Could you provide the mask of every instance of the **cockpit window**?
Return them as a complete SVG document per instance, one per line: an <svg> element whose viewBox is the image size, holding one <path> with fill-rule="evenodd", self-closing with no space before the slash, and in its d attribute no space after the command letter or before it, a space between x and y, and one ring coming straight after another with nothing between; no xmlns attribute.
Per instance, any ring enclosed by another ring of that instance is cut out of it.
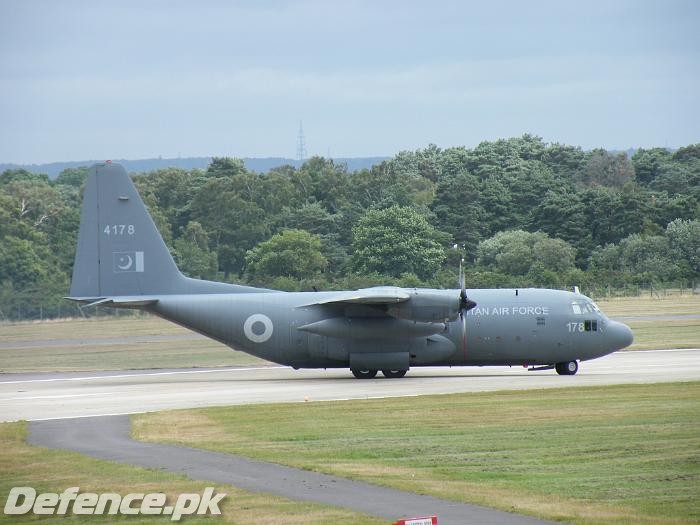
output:
<svg viewBox="0 0 700 525"><path fill-rule="evenodd" d="M577 315L590 314L600 312L599 308L592 302L584 301L576 301L571 303L571 307L574 314Z"/></svg>

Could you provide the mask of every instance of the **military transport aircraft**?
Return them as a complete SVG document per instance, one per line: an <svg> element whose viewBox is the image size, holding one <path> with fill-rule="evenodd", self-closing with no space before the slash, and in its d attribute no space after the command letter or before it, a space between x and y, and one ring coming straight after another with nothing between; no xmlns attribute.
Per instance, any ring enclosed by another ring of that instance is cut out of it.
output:
<svg viewBox="0 0 700 525"><path fill-rule="evenodd" d="M468 366L515 365L537 370L555 369L561 375L574 375L578 369L578 362L597 358L630 345L634 337L627 325L607 319L591 299L577 292L542 289L466 289L461 269L459 290L383 287L344 291L308 292L292 293L189 278L181 274L124 167L107 162L91 167L85 189L79 236L69 299L88 305L143 309L243 352L294 368L349 368L356 378L374 378L380 369L386 378L403 377L411 366Z"/></svg>

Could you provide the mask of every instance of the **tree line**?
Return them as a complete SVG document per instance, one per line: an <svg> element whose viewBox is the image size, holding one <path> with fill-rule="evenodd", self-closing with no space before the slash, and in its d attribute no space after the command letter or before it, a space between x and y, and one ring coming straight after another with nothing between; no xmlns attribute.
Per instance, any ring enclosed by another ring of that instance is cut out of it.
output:
<svg viewBox="0 0 700 525"><path fill-rule="evenodd" d="M131 175L182 272L194 277L239 282L286 290L350 288L380 284L411 286L455 287L460 259L465 258L470 287L517 286L623 285L697 279L700 273L700 143L670 151L664 148L640 149L630 158L626 154L545 142L537 136L527 136L481 143L474 148L458 147L442 149L434 145L415 151L406 151L369 169L349 171L345 165L320 157L309 158L301 167L281 166L262 173L247 170L239 158L214 158L206 169L165 169ZM55 307L68 292L79 223L81 195L88 167L66 169L54 180L22 170L6 170L0 177L0 313L13 312L18 301Z"/></svg>

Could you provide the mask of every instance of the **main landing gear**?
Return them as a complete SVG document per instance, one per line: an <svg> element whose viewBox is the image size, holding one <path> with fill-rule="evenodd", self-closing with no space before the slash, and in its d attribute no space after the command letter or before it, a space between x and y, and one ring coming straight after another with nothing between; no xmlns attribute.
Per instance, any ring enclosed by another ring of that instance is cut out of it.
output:
<svg viewBox="0 0 700 525"><path fill-rule="evenodd" d="M382 374L387 378L401 378L405 376L407 371L405 370L382 370Z"/></svg>
<svg viewBox="0 0 700 525"><path fill-rule="evenodd" d="M357 378L360 379L370 379L374 378L377 374L378 370L367 370L351 369L352 374Z"/></svg>
<svg viewBox="0 0 700 525"><path fill-rule="evenodd" d="M556 363L555 368L559 375L575 375L578 370L578 361L570 361L566 362Z"/></svg>
<svg viewBox="0 0 700 525"><path fill-rule="evenodd" d="M371 379L377 376L378 370L369 370L351 369L352 374L359 379ZM383 374L385 378L399 378L404 377L407 371L405 370L382 370L382 374Z"/></svg>

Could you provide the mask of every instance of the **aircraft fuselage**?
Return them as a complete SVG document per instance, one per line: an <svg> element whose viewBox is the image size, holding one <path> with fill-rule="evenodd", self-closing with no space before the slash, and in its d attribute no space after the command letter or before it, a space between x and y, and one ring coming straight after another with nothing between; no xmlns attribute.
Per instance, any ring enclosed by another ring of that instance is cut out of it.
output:
<svg viewBox="0 0 700 525"><path fill-rule="evenodd" d="M543 289L471 289L467 293L478 305L466 313L466 341L463 341L461 320L422 322L386 317L385 308L365 305L318 306L314 303L337 292L174 295L161 297L150 309L153 313L215 339L231 347L274 362L299 368L348 368L352 354L409 352L410 366L441 365L547 365L560 362L594 359L628 346L632 339L631 331L625 325L610 320L585 296L573 292Z"/></svg>

